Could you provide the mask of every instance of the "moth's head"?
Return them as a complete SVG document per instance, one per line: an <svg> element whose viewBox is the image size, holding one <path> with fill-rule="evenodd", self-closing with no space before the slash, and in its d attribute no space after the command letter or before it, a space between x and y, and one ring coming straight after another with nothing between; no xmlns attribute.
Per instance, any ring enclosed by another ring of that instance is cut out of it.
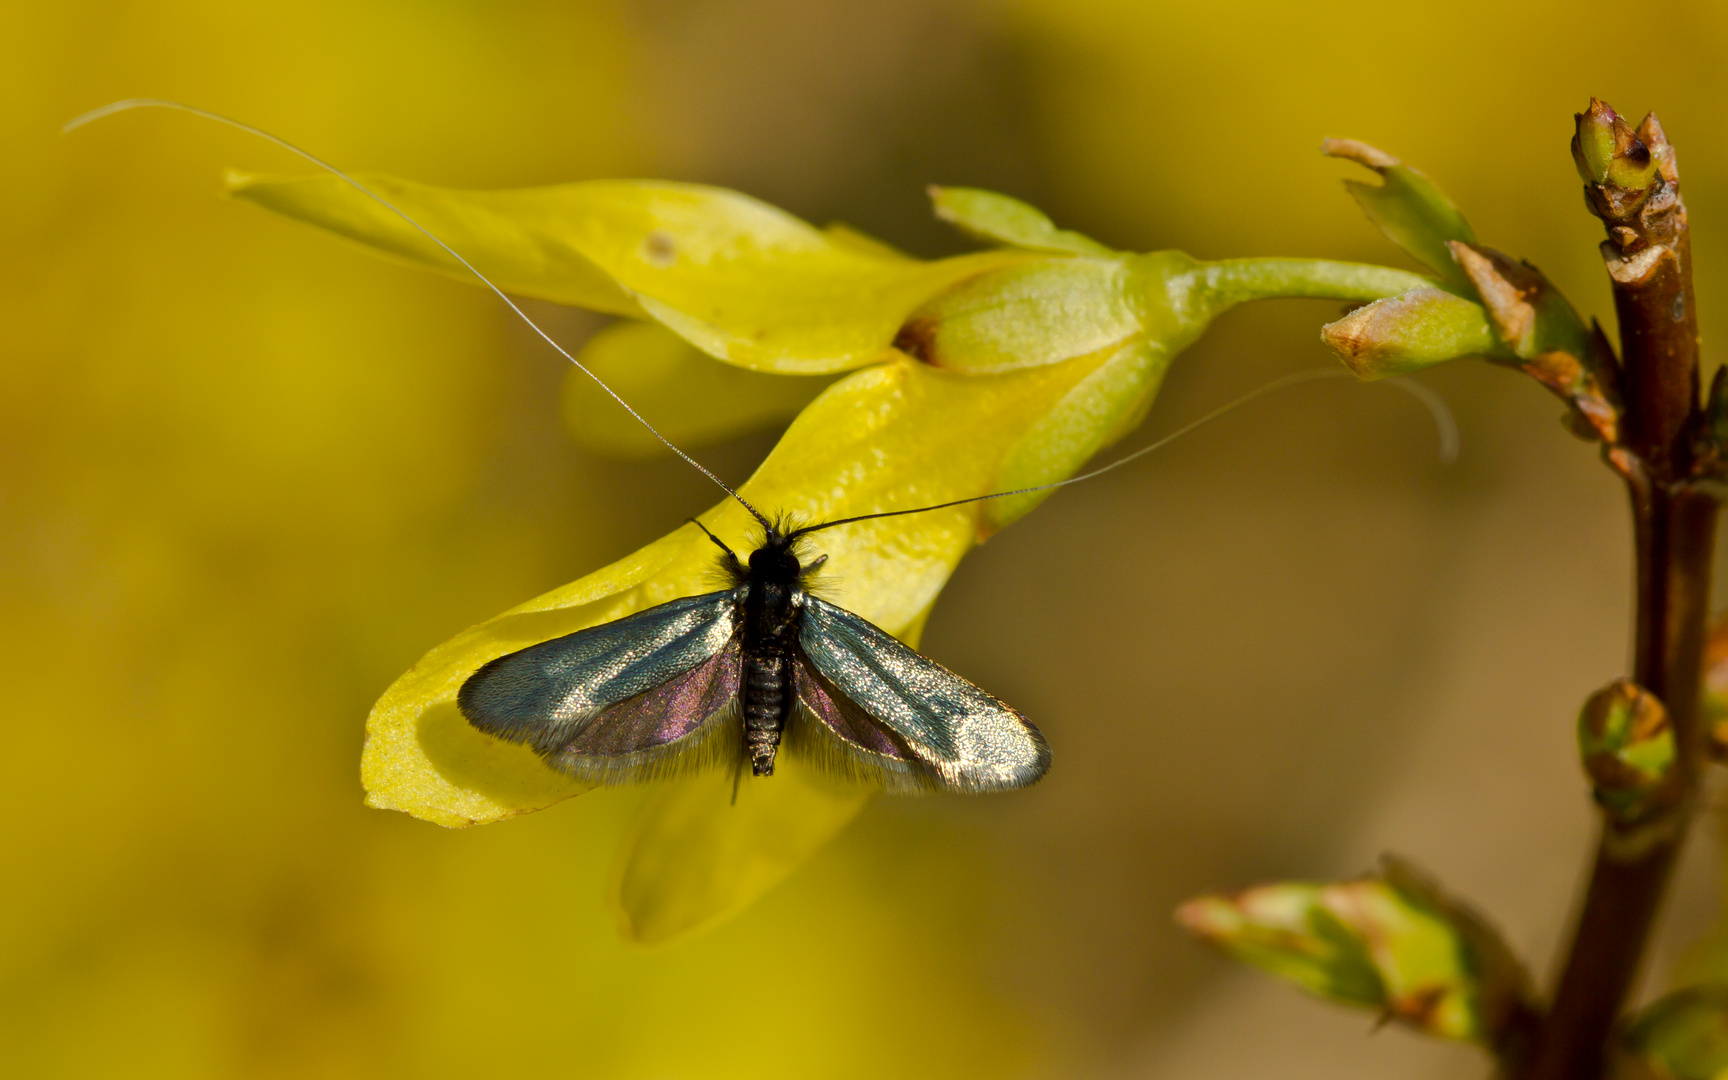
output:
<svg viewBox="0 0 1728 1080"><path fill-rule="evenodd" d="M776 529L769 529L760 547L750 553L748 561L753 575L769 580L791 584L797 582L802 571L801 563L794 549L797 539L796 535Z"/></svg>

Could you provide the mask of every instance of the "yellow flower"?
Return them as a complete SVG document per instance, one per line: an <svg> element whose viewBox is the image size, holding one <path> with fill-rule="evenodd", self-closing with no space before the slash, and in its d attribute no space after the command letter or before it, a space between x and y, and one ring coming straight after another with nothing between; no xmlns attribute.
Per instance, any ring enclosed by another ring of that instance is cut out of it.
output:
<svg viewBox="0 0 1728 1080"><path fill-rule="evenodd" d="M597 337L584 355L608 373L660 372L632 389L685 400L667 433L676 438L728 430L689 406L692 391L715 393L696 405L724 411L755 392L749 379L714 377L713 359L762 374L850 373L816 395L740 493L760 508L812 522L932 504L1061 480L1140 421L1172 359L1226 306L1261 295L1317 295L1366 301L1427 282L1403 271L1296 260L1201 263L1179 253L1123 254L1053 226L1038 210L996 194L958 189L934 192L943 217L1004 247L933 262L913 259L842 227L820 230L741 194L687 184L597 181L515 192L453 192L379 176L362 178L509 291L645 320ZM544 808L588 787L549 769L528 749L482 736L456 711L457 688L491 658L715 586L715 549L697 529L685 525L621 561L482 623L432 651L385 692L369 717L362 767L368 802L452 827L490 822ZM794 764L766 780L747 780L733 809L730 784L706 778L663 786L649 801L613 873L622 926L636 940L661 941L725 917L783 878L877 794L800 772ZM911 644L958 561L973 545L1034 507L1043 493L840 527L822 534L828 597ZM233 176L234 194L425 266L467 279L469 273L395 215L333 177L275 180ZM734 548L750 548L754 522L729 499L700 517ZM812 390L806 383L757 413L765 419ZM571 408L580 417L601 408L590 395Z"/></svg>

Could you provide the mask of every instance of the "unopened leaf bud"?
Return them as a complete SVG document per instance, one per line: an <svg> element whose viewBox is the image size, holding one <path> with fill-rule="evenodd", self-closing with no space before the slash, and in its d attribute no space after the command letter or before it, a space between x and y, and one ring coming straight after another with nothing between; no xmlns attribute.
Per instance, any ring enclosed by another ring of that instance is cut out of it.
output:
<svg viewBox="0 0 1728 1080"><path fill-rule="evenodd" d="M1624 677L1591 695L1580 712L1577 732L1585 768L1593 784L1595 799L1616 823L1633 825L1671 804L1676 795L1676 742L1666 709L1655 696Z"/></svg>
<svg viewBox="0 0 1728 1080"><path fill-rule="evenodd" d="M1430 880L1407 864L1389 857L1379 874L1328 885L1293 882L1262 886L1231 896L1207 896L1188 902L1177 911L1178 922L1234 957L1293 982L1312 993L1341 1003L1365 1006L1433 1036L1500 1046L1524 1030L1532 1009L1529 979L1497 934L1470 909L1445 896Z"/></svg>
<svg viewBox="0 0 1728 1080"><path fill-rule="evenodd" d="M1716 1080L1728 1074L1728 985L1709 983L1680 990L1655 1001L1630 1019L1615 1047L1615 1065L1611 1075L1617 1080Z"/></svg>
<svg viewBox="0 0 1728 1080"><path fill-rule="evenodd" d="M1467 356L1510 357L1510 351L1501 343L1482 305L1437 288L1424 287L1366 305L1322 328L1322 339L1338 353L1348 367L1364 380L1407 374L1446 361Z"/></svg>
<svg viewBox="0 0 1728 1080"><path fill-rule="evenodd" d="M1650 149L1629 124L1604 102L1594 98L1586 112L1575 114L1576 130L1572 145L1573 156L1581 177L1590 184L1607 184L1626 189L1640 189L1651 183L1658 170L1658 164Z"/></svg>

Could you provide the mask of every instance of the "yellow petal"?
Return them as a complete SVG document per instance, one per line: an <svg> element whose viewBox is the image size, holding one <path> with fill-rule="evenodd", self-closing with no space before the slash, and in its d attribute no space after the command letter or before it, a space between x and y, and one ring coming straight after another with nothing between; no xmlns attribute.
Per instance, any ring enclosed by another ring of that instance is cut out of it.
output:
<svg viewBox="0 0 1728 1080"><path fill-rule="evenodd" d="M446 242L507 291L606 312L656 319L714 357L751 369L791 374L836 373L881 359L908 313L939 291L986 270L1044 256L1004 249L927 262L907 258L851 232L824 232L765 203L732 191L698 185L651 181L590 181L514 191L467 192L444 189L379 175L359 179ZM230 174L234 195L427 267L472 281L456 261L396 215L332 175L283 180Z"/></svg>
<svg viewBox="0 0 1728 1080"><path fill-rule="evenodd" d="M733 778L725 772L712 772L661 787L652 794L616 855L610 898L626 938L646 944L663 943L729 918L786 877L828 841L880 793L874 788L836 783L811 772L800 761L782 756L772 778L741 777L735 804Z"/></svg>
<svg viewBox="0 0 1728 1080"><path fill-rule="evenodd" d="M711 444L790 420L832 380L821 376L781 376L748 370L716 361L658 323L624 321L594 334L577 358L677 446L687 450ZM565 378L561 402L567 428L575 442L599 453L626 458L649 458L670 455L670 451L585 373L572 365Z"/></svg>
<svg viewBox="0 0 1728 1080"><path fill-rule="evenodd" d="M1077 472L1092 456L1136 427L1151 405L1174 356L1158 342L1141 339L1113 351L1106 360L1079 382L1006 453L1000 482L1006 491L1056 482ZM1018 519L1055 492L1045 491L994 500L982 505L988 529L994 531Z"/></svg>

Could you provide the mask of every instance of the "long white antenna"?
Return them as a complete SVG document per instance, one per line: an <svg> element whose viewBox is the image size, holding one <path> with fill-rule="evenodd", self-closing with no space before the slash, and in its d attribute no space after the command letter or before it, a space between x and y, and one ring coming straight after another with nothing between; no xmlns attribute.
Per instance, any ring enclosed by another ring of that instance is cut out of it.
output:
<svg viewBox="0 0 1728 1080"><path fill-rule="evenodd" d="M1296 385L1312 381L1355 377L1351 372L1334 369L1318 369L1293 373L1261 386L1221 406L1151 443L1098 468L1060 481L909 509L855 516L797 529L793 534L799 536L849 523L918 513L995 499L1056 489L1088 480L1128 464L1212 422L1262 396ZM1383 384L1410 394L1428 408L1435 422L1439 437L1439 459L1449 465L1456 460L1459 447L1458 429L1451 411L1436 393L1422 384L1398 379Z"/></svg>
<svg viewBox="0 0 1728 1080"><path fill-rule="evenodd" d="M269 132L218 113L168 99L134 98L114 102L82 114L63 125L62 131L68 133L89 123L113 114L140 108L157 107L180 111L224 124L268 141L331 173L398 216L456 260L497 296L543 340L591 379L658 440L680 458L700 472L742 505L771 533L772 525L763 514L711 471L671 442L594 372L584 365L550 336L505 293L467 259L401 209L338 167Z"/></svg>

